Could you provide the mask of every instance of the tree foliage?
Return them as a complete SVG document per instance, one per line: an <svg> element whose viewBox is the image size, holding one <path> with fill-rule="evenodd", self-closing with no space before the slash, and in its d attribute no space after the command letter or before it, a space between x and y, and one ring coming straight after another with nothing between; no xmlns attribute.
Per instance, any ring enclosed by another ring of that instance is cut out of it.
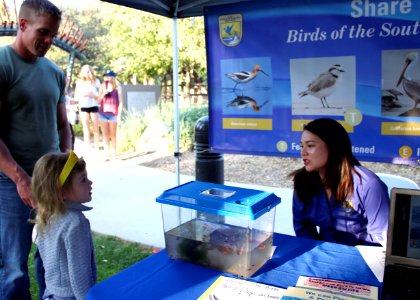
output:
<svg viewBox="0 0 420 300"><path fill-rule="evenodd" d="M103 14L99 8L79 9L70 7L63 9L63 17L62 26L66 26L67 29L72 25L74 31L77 27L84 34L83 39L87 39L88 43L83 53L86 57L86 61L75 60L73 72L73 83L77 78L83 64L89 64L93 66L97 74L96 75L102 74L109 66L108 62L112 59L110 55L109 44L107 41L109 35L109 31L104 21ZM69 54L62 50L55 47L48 52L48 57L64 69L66 69L68 64Z"/></svg>
<svg viewBox="0 0 420 300"><path fill-rule="evenodd" d="M84 38L89 40L85 52L86 61L75 60L72 79L74 85L82 65L89 64L94 67L97 76L112 68L118 75L119 80L123 82L129 82L132 77L136 76L138 83L159 83L172 78L173 38L173 20L168 18L126 7L103 2L99 2L96 6L88 6L83 8L67 7L62 7L63 15L62 26L70 27L74 21L73 29L79 28L84 34ZM179 84L189 87L193 83L199 83L206 82L206 65L204 27L204 22L202 17L178 19ZM47 56L61 68L66 71L69 61L69 53L56 47L52 47Z"/></svg>
<svg viewBox="0 0 420 300"><path fill-rule="evenodd" d="M86 63L95 67L97 74L101 74L108 69L113 69L117 74L121 82L129 82L134 75L139 83L160 83L166 78L172 78L172 62L173 50L172 46L173 32L173 20L168 18L152 14L134 9L107 3L100 3L98 7L92 7L82 10L74 8L65 8L64 15L75 21L75 26L80 27L89 41L85 53L87 60L83 62L76 62L72 78L76 78L81 66ZM193 79L198 82L206 81L206 68L204 26L203 17L178 20L178 38L180 82L189 81ZM53 52L49 55L61 66L66 66L68 57Z"/></svg>

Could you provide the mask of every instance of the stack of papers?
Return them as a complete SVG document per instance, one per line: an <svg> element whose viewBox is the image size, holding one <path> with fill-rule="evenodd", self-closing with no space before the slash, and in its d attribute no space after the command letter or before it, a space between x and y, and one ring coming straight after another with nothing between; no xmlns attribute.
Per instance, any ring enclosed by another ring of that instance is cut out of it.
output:
<svg viewBox="0 0 420 300"><path fill-rule="evenodd" d="M300 276L295 287L289 287L285 289L273 286L230 277L220 276L197 300L264 300L268 299L273 300L295 300L306 299L329 300L353 300L357 299L370 300L378 300L378 287L356 283L329 279L313 277Z"/></svg>

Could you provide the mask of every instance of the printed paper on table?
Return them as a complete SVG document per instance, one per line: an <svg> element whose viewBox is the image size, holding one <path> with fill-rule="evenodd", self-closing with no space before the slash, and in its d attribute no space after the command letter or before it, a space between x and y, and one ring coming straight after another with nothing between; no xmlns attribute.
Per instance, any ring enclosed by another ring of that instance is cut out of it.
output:
<svg viewBox="0 0 420 300"><path fill-rule="evenodd" d="M240 279L222 276L220 276L197 300L228 300L232 299L239 300L247 300L251 299L260 300L268 299L273 300L281 300L285 289L260 283L252 282Z"/></svg>
<svg viewBox="0 0 420 300"><path fill-rule="evenodd" d="M359 297L347 294L331 292L332 291L320 290L311 288L297 287L288 287L283 296L280 300L314 300L312 299L321 300L345 300L367 299L369 298Z"/></svg>
<svg viewBox="0 0 420 300"><path fill-rule="evenodd" d="M385 257L386 249L382 247L373 246L359 245L354 246L357 248L365 261L378 280L378 281L382 282L383 280L385 264Z"/></svg>
<svg viewBox="0 0 420 300"><path fill-rule="evenodd" d="M299 287L303 287L313 289L324 290L332 292L355 296L356 297L366 299L370 299L374 300L378 299L378 287L362 284L350 282L329 279L323 278L312 277L300 276L296 285Z"/></svg>

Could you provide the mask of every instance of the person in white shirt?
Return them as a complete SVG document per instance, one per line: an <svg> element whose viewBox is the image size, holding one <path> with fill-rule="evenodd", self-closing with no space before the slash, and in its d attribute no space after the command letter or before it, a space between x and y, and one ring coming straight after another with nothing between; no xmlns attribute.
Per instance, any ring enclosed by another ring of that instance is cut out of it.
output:
<svg viewBox="0 0 420 300"><path fill-rule="evenodd" d="M99 110L97 101L99 88L100 86L100 81L95 77L93 69L90 65L83 65L80 73L79 78L76 83L75 94L75 100L79 103L80 113L82 123L83 127L83 135L85 144L90 145L90 138L91 134L90 125L90 121L92 121L95 148L98 150L100 138L99 131L98 110Z"/></svg>

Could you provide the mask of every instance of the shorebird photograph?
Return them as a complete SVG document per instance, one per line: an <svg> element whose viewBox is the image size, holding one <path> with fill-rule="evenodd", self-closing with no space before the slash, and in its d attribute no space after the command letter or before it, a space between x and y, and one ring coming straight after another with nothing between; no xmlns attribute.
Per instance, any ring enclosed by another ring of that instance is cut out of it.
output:
<svg viewBox="0 0 420 300"><path fill-rule="evenodd" d="M312 95L320 99L323 108L330 108L330 107L326 99L326 97L331 95L335 90L339 79L341 74L345 71L342 69L340 64L335 64L324 72L318 75L313 81L308 84L307 89L299 93L299 97L303 97L307 95Z"/></svg>
<svg viewBox="0 0 420 300"><path fill-rule="evenodd" d="M263 106L269 102L268 100L263 103L260 105L258 105L257 101L250 97L246 96L237 96L236 98L228 103L226 106L240 109L249 108L253 107L252 108L254 112L260 112L260 110Z"/></svg>
<svg viewBox="0 0 420 300"><path fill-rule="evenodd" d="M349 56L336 56L316 57L294 58L289 60L290 66L290 79L291 93L292 115L309 115L342 116L347 110L355 107L356 103L356 56L351 55Z"/></svg>
<svg viewBox="0 0 420 300"><path fill-rule="evenodd" d="M399 97L405 95L398 90L394 88L390 88L392 89L382 89L381 94L381 103L382 111L389 111L401 107L401 105L399 102Z"/></svg>
<svg viewBox="0 0 420 300"><path fill-rule="evenodd" d="M252 71L243 71L228 73L224 75L229 78L235 82L233 89L235 91L238 85L241 84L242 86L255 78L259 72L267 76L269 76L267 73L262 70L259 64L257 64L253 67Z"/></svg>
<svg viewBox="0 0 420 300"><path fill-rule="evenodd" d="M221 60L220 64L221 94L222 98L220 103L223 114L244 115L253 115L257 113L261 115L268 115L272 114L273 104L273 96L272 92L273 82L271 75L272 74L271 61L271 57L244 57L246 58Z"/></svg>
<svg viewBox="0 0 420 300"><path fill-rule="evenodd" d="M415 103L410 112L416 116L420 115L420 111L417 107L420 103L420 79L414 79L411 77L415 67L419 59L419 52L409 52L405 58L405 62L398 80L396 84L397 88L401 83L405 94Z"/></svg>
<svg viewBox="0 0 420 300"><path fill-rule="evenodd" d="M381 99L382 104L382 108L381 112L382 116L400 116L398 117L420 116L420 68L420 64L417 64L420 56L420 49L399 49L395 50L383 50L381 59L382 63L382 76L381 80L382 84L382 95Z"/></svg>

